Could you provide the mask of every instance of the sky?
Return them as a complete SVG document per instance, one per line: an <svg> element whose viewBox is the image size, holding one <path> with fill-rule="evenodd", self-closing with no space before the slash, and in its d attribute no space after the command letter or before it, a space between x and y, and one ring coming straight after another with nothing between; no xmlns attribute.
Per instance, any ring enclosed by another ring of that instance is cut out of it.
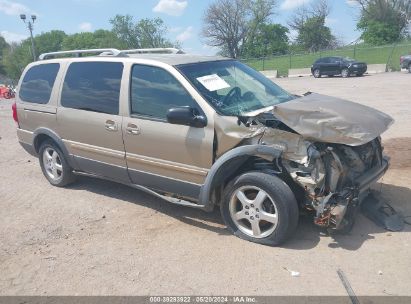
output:
<svg viewBox="0 0 411 304"><path fill-rule="evenodd" d="M35 14L37 19L34 25L34 35L56 29L62 30L69 34L111 28L109 20L117 14L130 14L137 20L143 18L152 18L159 17L163 19L168 28L167 36L172 40L179 40L184 50L191 53L210 55L214 54L217 50L206 45L206 41L201 36L202 18L205 10L214 0L87 0L38 0L34 1L22 0L0 0L0 33L8 42L19 41L28 37L28 30L18 16L23 13L28 15ZM359 11L353 0L329 0L332 10L326 22L333 32L335 36L345 43L349 43L357 39L360 35L356 28L356 22ZM308 5L317 0L278 0L276 14L271 18L273 23L279 23L286 26L295 9L304 5Z"/></svg>

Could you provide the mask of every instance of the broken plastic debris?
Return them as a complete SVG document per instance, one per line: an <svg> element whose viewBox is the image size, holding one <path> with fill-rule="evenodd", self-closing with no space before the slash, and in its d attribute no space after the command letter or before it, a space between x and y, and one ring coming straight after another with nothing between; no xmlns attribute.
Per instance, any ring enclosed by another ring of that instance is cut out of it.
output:
<svg viewBox="0 0 411 304"><path fill-rule="evenodd" d="M289 270L288 268L284 267L282 268L284 269L290 273L292 277L298 277L300 276L300 272L296 271Z"/></svg>
<svg viewBox="0 0 411 304"><path fill-rule="evenodd" d="M380 269L378 272L379 275L382 275L383 273Z"/></svg>

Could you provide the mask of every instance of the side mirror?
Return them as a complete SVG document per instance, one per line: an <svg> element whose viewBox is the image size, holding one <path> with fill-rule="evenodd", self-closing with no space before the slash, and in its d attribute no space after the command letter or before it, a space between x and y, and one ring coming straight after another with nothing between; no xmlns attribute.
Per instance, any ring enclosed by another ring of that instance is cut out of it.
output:
<svg viewBox="0 0 411 304"><path fill-rule="evenodd" d="M183 125L189 126L197 128L203 128L207 125L207 121L205 117L201 115L198 115L197 110L193 108L187 107L175 107L177 108L172 108L168 110L167 115L167 121L172 124Z"/></svg>

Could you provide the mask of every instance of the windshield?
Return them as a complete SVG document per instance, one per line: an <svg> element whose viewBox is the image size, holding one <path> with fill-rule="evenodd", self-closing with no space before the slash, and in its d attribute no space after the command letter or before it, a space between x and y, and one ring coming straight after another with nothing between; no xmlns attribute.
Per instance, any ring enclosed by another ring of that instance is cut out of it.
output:
<svg viewBox="0 0 411 304"><path fill-rule="evenodd" d="M221 114L227 116L242 116L247 113L268 107L294 99L294 97L253 69L235 60L225 60L181 65L177 67L196 88L216 111Z"/></svg>

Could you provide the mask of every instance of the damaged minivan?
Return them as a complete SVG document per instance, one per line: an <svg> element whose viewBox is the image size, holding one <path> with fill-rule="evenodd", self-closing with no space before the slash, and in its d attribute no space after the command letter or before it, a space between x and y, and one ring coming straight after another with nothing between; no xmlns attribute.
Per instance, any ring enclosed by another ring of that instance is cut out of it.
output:
<svg viewBox="0 0 411 304"><path fill-rule="evenodd" d="M44 175L52 185L63 187L74 181L76 174L107 179L141 189L175 204L211 211L218 205L224 222L231 232L240 238L262 244L279 245L290 237L297 226L301 211L312 214L315 224L331 231L349 231L354 222L356 212L369 193L370 188L388 169L389 163L383 152L380 135L394 122L391 117L374 109L337 98L311 93L299 96L288 93L258 72L238 61L222 57L193 56L174 49L132 50L101 49L50 53L41 55L40 60L26 67L20 81L13 111L20 143L30 153L38 157Z"/></svg>

